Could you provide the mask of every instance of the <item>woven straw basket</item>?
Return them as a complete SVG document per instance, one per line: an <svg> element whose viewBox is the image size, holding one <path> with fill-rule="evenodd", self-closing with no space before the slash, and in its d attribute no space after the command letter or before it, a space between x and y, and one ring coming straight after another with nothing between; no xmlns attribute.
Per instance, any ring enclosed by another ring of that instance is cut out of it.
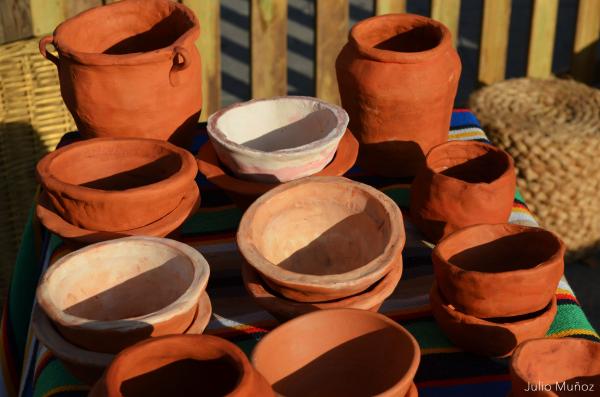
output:
<svg viewBox="0 0 600 397"><path fill-rule="evenodd" d="M545 80L522 78L500 82L475 92L470 99L470 105L493 142L509 152L514 157L518 172L518 186L530 208L539 219L541 225L559 234L569 248L569 259L577 259L591 254L600 244L600 90L570 80L550 79Z"/></svg>

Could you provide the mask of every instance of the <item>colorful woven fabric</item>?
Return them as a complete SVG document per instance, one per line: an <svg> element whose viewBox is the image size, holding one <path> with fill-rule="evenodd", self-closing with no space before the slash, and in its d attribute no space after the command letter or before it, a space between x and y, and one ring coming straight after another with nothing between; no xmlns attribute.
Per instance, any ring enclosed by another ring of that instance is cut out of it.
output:
<svg viewBox="0 0 600 397"><path fill-rule="evenodd" d="M381 311L408 328L418 340L422 350L422 360L416 379L420 396L506 396L510 386L506 360L495 360L465 352L452 345L436 325L429 311L428 294L433 278L430 257L431 248L421 241L416 230L406 220L407 242L403 255L405 268L402 279L395 292L384 304ZM203 203L199 212L184 225L181 240L201 251L211 264L211 276L208 287L214 314L206 332L232 340L249 354L261 336L278 324L271 316L253 303L244 290L239 269L240 261L234 242L234 236L242 212L233 206L224 193L199 176ZM20 387L23 396L84 396L87 389L76 381L48 351L36 341L28 330L35 285L42 269L65 252L58 238L39 228L35 221L27 227L2 324L2 350L3 379L8 395L13 396ZM587 320L567 282L563 278L557 291L558 313L547 336L554 337L574 336L596 340L600 339ZM349 177L378 187L405 209L408 204L408 180L374 177L354 168L348 173ZM474 116L468 111L458 110L453 113L450 139L488 141ZM535 221L517 193L510 222L535 225ZM206 137L197 141L196 150Z"/></svg>

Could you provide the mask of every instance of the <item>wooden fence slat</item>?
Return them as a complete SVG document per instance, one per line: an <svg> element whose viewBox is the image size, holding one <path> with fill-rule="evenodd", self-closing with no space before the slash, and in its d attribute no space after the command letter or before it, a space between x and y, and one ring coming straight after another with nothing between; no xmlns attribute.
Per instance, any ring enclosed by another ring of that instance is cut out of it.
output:
<svg viewBox="0 0 600 397"><path fill-rule="evenodd" d="M33 27L31 21L31 11L29 1L21 0L0 0L0 43L3 43L18 40L32 35L33 31Z"/></svg>
<svg viewBox="0 0 600 397"><path fill-rule="evenodd" d="M480 83L485 84L490 84L504 79L506 66L511 7L511 0L484 0L483 18L480 49L478 78Z"/></svg>
<svg viewBox="0 0 600 397"><path fill-rule="evenodd" d="M458 37L458 33L460 16L460 12L461 0L431 0L431 17L436 20L440 21L448 27L452 35L453 43L456 47L456 42Z"/></svg>
<svg viewBox="0 0 600 397"><path fill-rule="evenodd" d="M531 31L529 43L527 70L527 76L542 78L549 77L552 73L552 66L558 10L558 0L534 0L531 24Z"/></svg>
<svg viewBox="0 0 600 397"><path fill-rule="evenodd" d="M375 15L382 15L392 13L406 13L406 0L375 0Z"/></svg>
<svg viewBox="0 0 600 397"><path fill-rule="evenodd" d="M102 0L66 0L63 5L65 18L69 18L80 13L81 12L94 7L98 6L103 5Z"/></svg>
<svg viewBox="0 0 600 397"><path fill-rule="evenodd" d="M332 103L340 104L339 94L335 69L335 61L338 54L347 41L349 22L349 5L348 0L316 0L316 19L315 28L316 32L315 59L315 91L317 97Z"/></svg>
<svg viewBox="0 0 600 397"><path fill-rule="evenodd" d="M30 0L31 16L31 21L33 28L33 34L37 36L45 34L52 33L57 25L61 23L66 17L64 3L62 0Z"/></svg>
<svg viewBox="0 0 600 397"><path fill-rule="evenodd" d="M252 98L262 98L285 95L287 91L287 0L251 0L251 41L250 45L251 55L251 76Z"/></svg>
<svg viewBox="0 0 600 397"><path fill-rule="evenodd" d="M600 37L600 0L579 0L578 15L573 50L573 55L571 67L571 72L574 77L580 81L589 82L594 80L594 73L596 69L596 51Z"/></svg>
<svg viewBox="0 0 600 397"><path fill-rule="evenodd" d="M202 112L200 120L204 121L221 107L221 59L220 18L220 0L183 0L183 4L192 9L198 17L200 25L200 36L196 43L196 45L201 54L202 70L202 85L203 99Z"/></svg>

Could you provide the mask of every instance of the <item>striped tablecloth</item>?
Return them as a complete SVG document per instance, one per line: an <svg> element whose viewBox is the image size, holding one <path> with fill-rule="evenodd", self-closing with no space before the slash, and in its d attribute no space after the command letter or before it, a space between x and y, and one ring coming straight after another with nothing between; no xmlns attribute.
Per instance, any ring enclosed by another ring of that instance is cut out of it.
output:
<svg viewBox="0 0 600 397"><path fill-rule="evenodd" d="M417 231L405 219L407 242L404 252L404 273L396 291L384 304L381 311L403 325L417 338L422 350L421 364L415 379L421 396L472 396L505 397L510 387L506 360L491 359L467 353L452 345L438 328L430 314L428 296L433 277L430 256L431 248L422 242ZM26 228L2 320L2 392L8 396L84 396L87 389L65 371L61 364L32 335L29 325L36 284L42 271L66 250L59 239L32 220ZM242 212L233 206L225 194L199 176L198 180L202 193L202 206L199 212L184 225L181 240L201 251L211 265L211 276L208 286L214 313L206 332L232 340L248 353L260 338L277 324L271 316L253 303L244 290L240 274L240 258L234 242L234 236ZM558 313L548 333L549 337L575 336L589 339L600 340L583 313L567 281L563 278L556 292L558 300ZM377 187L394 199L401 208L408 207L409 180L374 177L355 167L346 176ZM449 139L488 141L474 115L467 110L456 110L453 114ZM537 224L517 192L510 221L530 225ZM196 143L195 152L206 139L203 135Z"/></svg>

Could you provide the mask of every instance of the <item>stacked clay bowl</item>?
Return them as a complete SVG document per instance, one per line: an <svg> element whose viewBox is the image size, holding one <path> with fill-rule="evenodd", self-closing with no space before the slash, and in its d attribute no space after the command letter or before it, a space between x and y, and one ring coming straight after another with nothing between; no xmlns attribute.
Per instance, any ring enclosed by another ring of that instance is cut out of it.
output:
<svg viewBox="0 0 600 397"><path fill-rule="evenodd" d="M39 308L34 320L34 328L39 340L71 369L74 375L87 382L94 381L109 358L125 348L147 338L170 334L202 333L211 315L211 305L205 290L209 275L209 265L198 251L182 243L169 239L149 237L128 237L90 245L61 258L46 271L37 290L37 300Z"/></svg>
<svg viewBox="0 0 600 397"><path fill-rule="evenodd" d="M178 228L199 204L199 191L194 180L197 170L193 156L187 151L167 142L149 139L123 138L96 138L67 145L45 156L37 165L37 174L44 189L36 209L37 216L47 228L62 237L82 243L91 243L131 235L143 235L163 237Z"/></svg>
<svg viewBox="0 0 600 397"><path fill-rule="evenodd" d="M340 177L308 177L276 187L256 200L245 213L238 228L237 241L239 250L247 263L243 266L244 282L247 290L257 303L279 319L287 319L313 310L350 307L376 311L395 288L402 274L402 253L405 237L401 212L394 202L383 193L369 186Z"/></svg>
<svg viewBox="0 0 600 397"><path fill-rule="evenodd" d="M560 279L563 275L565 246L557 236L545 229L512 224L472 225L453 233L441 240L432 253L432 258L436 282L431 291L430 298L433 314L440 327L455 344L467 350L495 357L509 356L520 342L545 336L557 311L555 292Z"/></svg>

